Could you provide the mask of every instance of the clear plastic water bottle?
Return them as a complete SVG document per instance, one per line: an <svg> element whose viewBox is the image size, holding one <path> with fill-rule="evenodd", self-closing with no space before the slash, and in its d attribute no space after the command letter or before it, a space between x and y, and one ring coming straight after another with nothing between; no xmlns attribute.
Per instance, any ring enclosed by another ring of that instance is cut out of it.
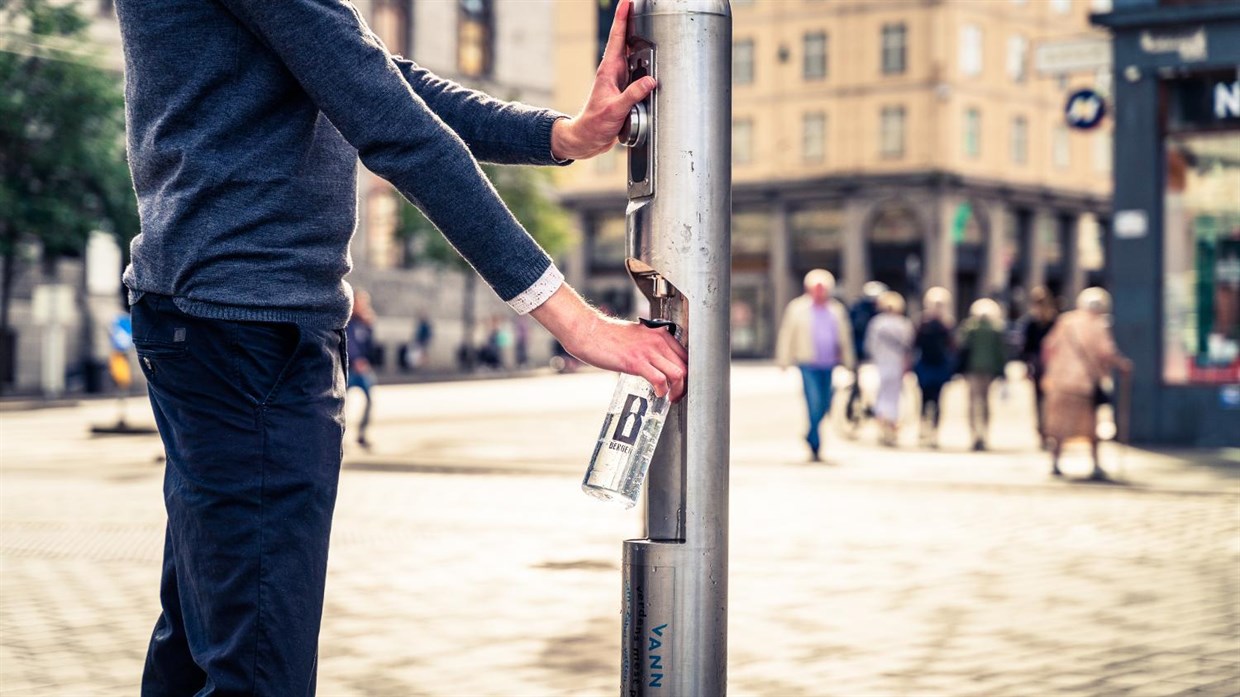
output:
<svg viewBox="0 0 1240 697"><path fill-rule="evenodd" d="M657 397L650 382L641 377L621 373L602 426L596 446L582 484L583 491L596 498L621 504L626 508L632 508L638 500L649 466L669 409L669 395ZM663 321L642 319L647 326L665 326L674 331L676 325Z"/></svg>

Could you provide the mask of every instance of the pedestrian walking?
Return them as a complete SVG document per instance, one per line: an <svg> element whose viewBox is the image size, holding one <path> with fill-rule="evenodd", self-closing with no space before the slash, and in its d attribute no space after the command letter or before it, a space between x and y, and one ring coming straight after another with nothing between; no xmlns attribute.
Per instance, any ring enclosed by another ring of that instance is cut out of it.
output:
<svg viewBox="0 0 1240 697"><path fill-rule="evenodd" d="M956 351L953 337L952 294L943 287L933 287L926 292L923 298L923 312L921 321L917 328L914 345L915 359L914 370L922 397L919 435L922 443L932 448L937 448L939 427L942 409L941 404L942 389L952 378L956 365Z"/></svg>
<svg viewBox="0 0 1240 697"><path fill-rule="evenodd" d="M1044 391L1041 384L1045 368L1042 358L1042 349L1044 340L1053 327L1058 315L1058 305L1055 298L1045 286L1038 286L1030 292L1030 311L1023 320L1021 356L1027 367L1027 372L1034 388L1036 424L1039 440L1045 448L1046 436L1043 419Z"/></svg>
<svg viewBox="0 0 1240 697"><path fill-rule="evenodd" d="M424 313L420 313L417 318L414 333L412 347L412 355L409 362L412 369L420 369L426 364L429 356L429 348L434 336L434 329L430 318Z"/></svg>
<svg viewBox="0 0 1240 697"><path fill-rule="evenodd" d="M776 361L784 369L795 364L801 372L808 415L808 430L806 438L812 461L821 461L820 424L830 409L833 389L832 382L833 371L839 365L851 370L855 365L855 349L847 311L843 304L832 297L835 286L835 277L827 271L816 268L805 275L804 280L805 293L791 301L785 309L777 338Z"/></svg>
<svg viewBox="0 0 1240 697"><path fill-rule="evenodd" d="M880 313L870 321L865 340L866 351L877 368L879 379L879 385L874 407L875 414L880 426L880 442L890 447L897 444L900 400L904 377L910 368L915 331L911 322L905 315L905 301L899 293L888 290L879 297L877 305Z"/></svg>
<svg viewBox="0 0 1240 697"><path fill-rule="evenodd" d="M1131 372L1131 362L1119 352L1106 319L1111 307L1111 295L1101 288L1093 287L1082 291L1077 298L1076 310L1061 315L1043 342L1042 355L1046 371L1042 379L1045 394L1043 423L1051 452L1052 464L1051 475L1061 476L1059 463L1065 441L1079 437L1089 441L1093 466L1091 479L1106 480L1107 474L1100 464L1098 451L1097 408L1106 400L1103 383L1116 368L1124 374Z"/></svg>
<svg viewBox="0 0 1240 697"><path fill-rule="evenodd" d="M970 308L970 317L962 327L960 366L969 388L969 419L974 451L986 450L990 418L989 395L992 382L1004 374L1005 360L1003 333L1002 310L995 300L985 298L975 301Z"/></svg>
<svg viewBox="0 0 1240 697"><path fill-rule="evenodd" d="M364 400L364 406L357 433L357 443L364 448L369 448L370 444L366 436L371 417L373 399L372 390L377 381L377 375L371 362L374 351L373 331L375 318L369 295L366 291L355 290L352 314L346 326L346 334L348 361L348 374L346 391L356 388L361 390Z"/></svg>
<svg viewBox="0 0 1240 697"><path fill-rule="evenodd" d="M591 92L577 117L498 100L452 83L386 50L349 2L341 0L160 0L115 0L125 54L128 154L142 221L124 277L133 310L134 337L166 455L164 498L168 515L160 592L161 610L149 643L142 685L143 695L233 694L312 695L330 530L340 468L345 377L345 328L352 305L348 249L356 221L357 159L416 204L497 294L519 314L531 314L575 356L605 369L641 375L661 394L679 400L684 390L686 352L670 333L603 316L586 304L499 199L474 158L501 164L563 165L610 150L632 107L657 87L652 76L629 83L625 39L631 3L621 0Z"/></svg>
<svg viewBox="0 0 1240 697"><path fill-rule="evenodd" d="M862 295L848 310L854 344L854 353L858 362L857 378L852 383L845 409L845 417L855 431L864 417L873 415L872 408L865 403L861 389L860 378L860 366L869 360L864 345L869 323L879 313L878 298L889 289L884 283L877 281L870 281L863 284Z"/></svg>

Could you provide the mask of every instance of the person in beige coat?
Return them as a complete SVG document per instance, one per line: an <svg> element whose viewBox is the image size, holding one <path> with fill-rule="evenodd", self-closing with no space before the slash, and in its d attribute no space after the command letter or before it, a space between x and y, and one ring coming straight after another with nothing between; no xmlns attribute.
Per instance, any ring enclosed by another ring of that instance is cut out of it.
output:
<svg viewBox="0 0 1240 697"><path fill-rule="evenodd" d="M1111 307L1111 296L1103 289L1094 287L1082 291L1077 300L1077 310L1061 315L1043 342L1042 359L1045 367L1041 382L1045 395L1043 406L1043 426L1052 451L1052 475L1060 476L1059 462L1064 441L1075 438L1088 439L1093 463L1092 479L1104 480L1108 477L1098 461L1097 396L1102 380L1110 375L1112 370L1131 371L1131 362L1119 352L1106 319Z"/></svg>
<svg viewBox="0 0 1240 697"><path fill-rule="evenodd" d="M830 409L832 397L832 373L838 365L852 370L856 363L852 331L845 305L832 297L835 286L834 275L824 270L815 268L804 277L805 294L791 301L785 309L777 339L776 360L781 369L796 365L801 371L809 420L806 440L811 452L811 461L820 461L821 440L819 430L821 422Z"/></svg>

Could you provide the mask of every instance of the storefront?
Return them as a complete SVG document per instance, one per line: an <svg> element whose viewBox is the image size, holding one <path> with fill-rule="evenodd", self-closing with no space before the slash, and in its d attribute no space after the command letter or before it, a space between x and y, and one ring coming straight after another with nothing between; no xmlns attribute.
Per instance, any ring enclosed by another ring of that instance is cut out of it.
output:
<svg viewBox="0 0 1240 697"><path fill-rule="evenodd" d="M1114 232L1109 255L1109 282L1115 298L1115 333L1121 349L1135 361L1131 434L1135 442L1195 445L1240 445L1240 3L1211 0L1115 0L1113 12L1095 18L1113 31L1116 124Z"/></svg>

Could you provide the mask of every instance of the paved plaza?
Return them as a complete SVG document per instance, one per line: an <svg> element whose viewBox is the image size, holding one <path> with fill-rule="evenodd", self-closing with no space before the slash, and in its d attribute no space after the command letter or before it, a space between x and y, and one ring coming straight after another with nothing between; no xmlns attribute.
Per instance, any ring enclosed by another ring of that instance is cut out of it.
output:
<svg viewBox="0 0 1240 697"><path fill-rule="evenodd" d="M1121 484L1088 484L1085 448L1071 448L1064 463L1070 481L1053 481L1032 434L1027 383L994 388L995 425L991 453L967 453L963 385L948 387L942 449L920 450L911 432L900 449L879 448L867 430L852 442L831 431L824 465L805 462L798 376L761 365L734 370L729 660L730 694L783 696L1132 695L1240 695L1240 459L1234 452L1152 453L1106 445L1103 457ZM370 452L348 444L338 501L320 654L319 695L613 695L618 692L621 540L640 535L638 513L614 509L584 496L578 486L613 384L611 375L590 374L379 387ZM157 436L90 437L87 429L116 419L116 404L100 400L63 408L0 412L0 695L135 695L147 637L158 611L156 594L163 527L160 446ZM128 403L130 422L151 422L142 398Z"/></svg>

